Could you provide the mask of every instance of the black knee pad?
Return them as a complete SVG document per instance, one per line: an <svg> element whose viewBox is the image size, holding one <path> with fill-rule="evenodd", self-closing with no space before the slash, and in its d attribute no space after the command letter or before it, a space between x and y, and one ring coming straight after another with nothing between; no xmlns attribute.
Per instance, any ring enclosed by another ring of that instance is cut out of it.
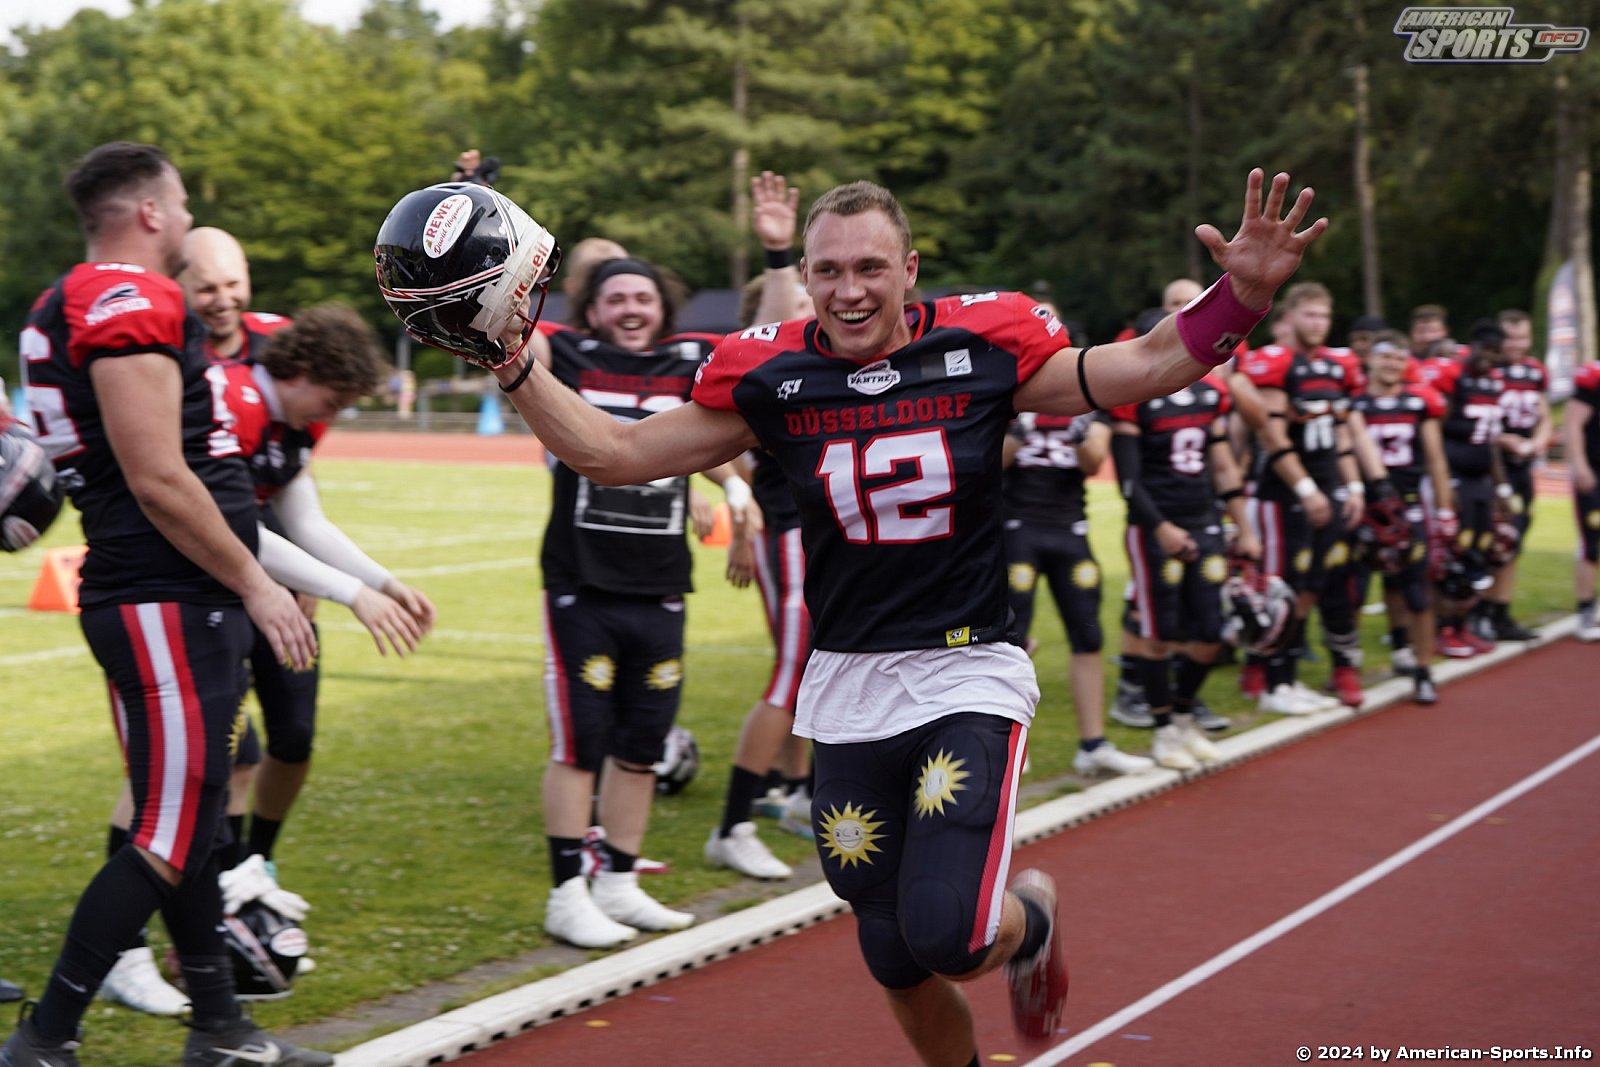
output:
<svg viewBox="0 0 1600 1067"><path fill-rule="evenodd" d="M308 721L296 721L291 725L281 726L269 735L266 750L271 757L280 762L290 764L299 764L309 761L313 752L314 730L313 724Z"/></svg>
<svg viewBox="0 0 1600 1067"><path fill-rule="evenodd" d="M949 976L961 976L979 967L990 952L991 944L972 948L972 919L955 887L938 879L922 879L902 889L901 932L912 956L920 966L931 972Z"/></svg>
<svg viewBox="0 0 1600 1067"><path fill-rule="evenodd" d="M1079 617L1068 620L1067 635L1073 654L1099 654L1103 649L1104 641L1102 627L1098 617Z"/></svg>
<svg viewBox="0 0 1600 1067"><path fill-rule="evenodd" d="M914 987L927 979L932 972L918 963L904 939L893 913L883 913L879 909L857 906L856 912L859 946L870 973L878 984L889 989L905 989Z"/></svg>

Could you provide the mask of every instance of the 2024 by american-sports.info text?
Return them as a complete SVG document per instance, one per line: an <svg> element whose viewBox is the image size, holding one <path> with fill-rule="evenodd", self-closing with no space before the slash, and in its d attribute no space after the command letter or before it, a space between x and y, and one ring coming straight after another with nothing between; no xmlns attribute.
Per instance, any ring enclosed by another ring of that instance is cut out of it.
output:
<svg viewBox="0 0 1600 1067"><path fill-rule="evenodd" d="M1294 1055L1299 1062L1320 1061L1367 1061L1378 1063L1404 1061L1455 1060L1501 1062L1556 1060L1585 1061L1593 1059L1594 1051L1581 1045L1532 1046L1512 1047L1496 1046L1482 1047L1381 1045L1341 1045L1300 1046Z"/></svg>

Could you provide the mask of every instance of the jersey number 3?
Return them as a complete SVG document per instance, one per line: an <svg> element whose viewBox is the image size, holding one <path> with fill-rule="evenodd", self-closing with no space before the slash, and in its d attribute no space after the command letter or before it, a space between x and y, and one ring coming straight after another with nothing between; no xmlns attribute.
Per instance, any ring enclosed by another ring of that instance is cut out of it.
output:
<svg viewBox="0 0 1600 1067"><path fill-rule="evenodd" d="M849 542L859 544L917 543L949 537L953 531L953 506L931 506L948 497L954 488L952 464L943 428L872 437L863 447L853 440L832 440L824 446L816 471L824 483L835 519ZM915 470L912 477L862 491L862 481L892 475L904 464Z"/></svg>

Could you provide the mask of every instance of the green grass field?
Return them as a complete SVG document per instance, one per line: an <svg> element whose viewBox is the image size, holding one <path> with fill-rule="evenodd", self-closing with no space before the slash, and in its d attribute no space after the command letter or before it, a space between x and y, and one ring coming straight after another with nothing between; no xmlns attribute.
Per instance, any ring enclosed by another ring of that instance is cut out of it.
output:
<svg viewBox="0 0 1600 1067"><path fill-rule="evenodd" d="M315 771L278 848L281 879L316 907L307 925L319 967L287 1001L258 1008L263 1024L280 1028L333 1017L359 1004L546 944L540 921L548 882L537 796L547 746L543 718L537 551L549 494L543 469L323 461L317 467L325 508L363 547L438 604L439 626L418 653L404 660L381 658L345 608L324 604L322 708ZM38 548L0 559L0 709L0 974L38 992L57 953L74 901L103 858L105 829L122 772L102 682L73 617L24 610L42 556ZM700 548L691 608L683 720L696 733L703 758L702 775L681 795L658 802L646 852L673 862L673 874L652 880L650 889L671 905L740 881L702 863L700 846L720 814L727 769L744 713L766 679L771 652L755 593L726 585L722 551ZM1065 640L1053 609L1041 604L1036 630L1043 699L1031 747L1036 796L1082 788L1069 769L1076 733L1067 697ZM1527 622L1568 612L1573 531L1564 499L1541 501L1515 611ZM89 1016L89 1062L134 1065L174 1062L183 1035L172 1023L97 1004ZM1109 484L1094 484L1091 501L1092 537L1105 575L1104 627L1113 645L1126 566L1121 546L1122 505ZM1226 669L1214 675L1204 695L1244 730L1256 720ZM792 864L811 855L809 843L774 830L763 835ZM1379 618L1366 617L1362 626L1373 677L1383 670ZM52 529L46 546L74 545L80 537L74 512ZM1124 750L1146 751L1148 734L1110 725L1110 734ZM1303 672L1313 685L1326 680L1326 661Z"/></svg>

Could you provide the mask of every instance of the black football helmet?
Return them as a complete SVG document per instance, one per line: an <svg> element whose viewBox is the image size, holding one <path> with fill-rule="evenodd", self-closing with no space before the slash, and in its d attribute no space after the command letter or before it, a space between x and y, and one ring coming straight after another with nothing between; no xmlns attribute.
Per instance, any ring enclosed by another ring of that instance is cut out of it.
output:
<svg viewBox="0 0 1600 1067"><path fill-rule="evenodd" d="M1236 647L1257 655L1270 656L1282 650L1290 636L1296 604L1296 593L1281 577L1265 574L1251 560L1237 559L1231 562L1231 573L1223 585L1224 639Z"/></svg>
<svg viewBox="0 0 1600 1067"><path fill-rule="evenodd" d="M1366 508L1361 522L1356 529L1356 543L1363 557L1375 570L1387 575L1399 575L1410 561L1415 539L1412 526L1406 514L1407 506L1402 498L1392 495L1376 497Z"/></svg>
<svg viewBox="0 0 1600 1067"><path fill-rule="evenodd" d="M490 369L506 364L516 354L502 341L514 319L522 318L524 341L537 321L550 280L559 266L561 251L554 237L505 196L483 185L461 182L439 184L409 193L394 206L379 231L374 250L377 278L383 297L413 338ZM539 293L538 307L530 316L527 307L535 288Z"/></svg>
<svg viewBox="0 0 1600 1067"><path fill-rule="evenodd" d="M224 917L222 932L234 969L237 995L240 1000L259 1000L280 999L292 993L291 984L308 948L306 935L300 926L260 901L250 901L243 905L237 914Z"/></svg>
<svg viewBox="0 0 1600 1067"><path fill-rule="evenodd" d="M64 494L54 466L42 447L22 423L6 416L0 416L0 549L9 552L19 551L31 544L46 532L61 510Z"/></svg>
<svg viewBox="0 0 1600 1067"><path fill-rule="evenodd" d="M658 793L670 795L680 793L693 779L699 770L700 758L697 743L693 735L686 727L674 724L666 738L662 758L653 765Z"/></svg>

